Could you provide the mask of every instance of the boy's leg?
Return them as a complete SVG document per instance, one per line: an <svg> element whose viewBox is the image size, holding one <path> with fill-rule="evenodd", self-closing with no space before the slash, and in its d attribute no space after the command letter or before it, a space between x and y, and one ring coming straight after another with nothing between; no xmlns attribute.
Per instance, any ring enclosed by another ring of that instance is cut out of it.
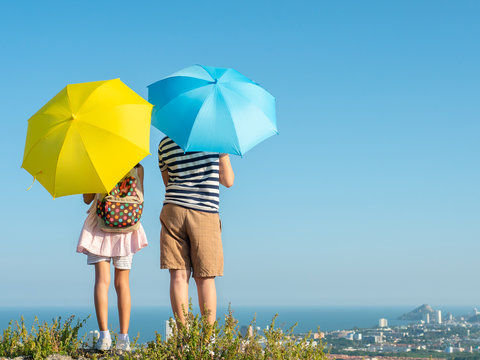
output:
<svg viewBox="0 0 480 360"><path fill-rule="evenodd" d="M114 283L117 295L117 302L119 315L120 329L120 334L128 334L129 325L131 309L131 298L129 282L129 277L130 269L121 269L115 268L115 276Z"/></svg>
<svg viewBox="0 0 480 360"><path fill-rule="evenodd" d="M162 209L160 217L161 226L160 245L161 254L160 259L161 269L169 269L170 275L170 297L172 309L174 314L183 325L185 322L184 311L188 313L188 285L191 272L190 249L190 245L188 236L185 230L185 225L186 209L182 207L171 204L166 204Z"/></svg>
<svg viewBox="0 0 480 360"><path fill-rule="evenodd" d="M200 308L202 315L208 314L207 319L210 324L214 323L216 319L216 297L215 276L223 276L223 252L221 238L221 226L219 217L217 213L211 213L192 210L188 210L187 232L190 239L191 249L191 258L193 270L193 275L196 281Z"/></svg>
<svg viewBox="0 0 480 360"><path fill-rule="evenodd" d="M185 319L184 312L188 312L188 289L190 274L190 270L176 270L170 269L170 297L172 309L174 314L179 320L183 324L185 324Z"/></svg>
<svg viewBox="0 0 480 360"><path fill-rule="evenodd" d="M108 290L110 283L110 263L106 261L101 261L95 264L95 277L94 298L97 320L100 331L108 331Z"/></svg>
<svg viewBox="0 0 480 360"><path fill-rule="evenodd" d="M201 311L202 316L208 314L207 319L210 324L214 323L216 319L216 310L217 300L215 282L215 277L195 277L197 288L199 304Z"/></svg>

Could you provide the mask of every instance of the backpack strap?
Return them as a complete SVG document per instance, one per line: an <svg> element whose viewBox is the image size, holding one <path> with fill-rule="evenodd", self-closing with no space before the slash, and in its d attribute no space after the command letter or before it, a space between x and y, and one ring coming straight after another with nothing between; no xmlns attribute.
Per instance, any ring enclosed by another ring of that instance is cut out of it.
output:
<svg viewBox="0 0 480 360"><path fill-rule="evenodd" d="M94 198L88 210L87 209L87 214L96 214L97 202L101 200L104 196L103 194L96 193Z"/></svg>
<svg viewBox="0 0 480 360"><path fill-rule="evenodd" d="M130 176L134 177L136 180L136 189L135 189L138 194L139 197L142 202L144 201L143 193L143 189L144 190L139 178L137 168L135 167L133 168L132 168L128 174Z"/></svg>

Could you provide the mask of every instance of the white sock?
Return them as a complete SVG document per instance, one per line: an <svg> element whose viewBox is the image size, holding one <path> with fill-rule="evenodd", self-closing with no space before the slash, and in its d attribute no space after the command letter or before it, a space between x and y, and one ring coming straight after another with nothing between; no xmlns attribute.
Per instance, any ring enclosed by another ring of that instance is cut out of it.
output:
<svg viewBox="0 0 480 360"><path fill-rule="evenodd" d="M118 336L118 340L123 341L129 341L129 337L128 334L119 334Z"/></svg>
<svg viewBox="0 0 480 360"><path fill-rule="evenodd" d="M99 341L100 340L104 338L111 339L111 336L109 331L108 330L106 331L100 331Z"/></svg>

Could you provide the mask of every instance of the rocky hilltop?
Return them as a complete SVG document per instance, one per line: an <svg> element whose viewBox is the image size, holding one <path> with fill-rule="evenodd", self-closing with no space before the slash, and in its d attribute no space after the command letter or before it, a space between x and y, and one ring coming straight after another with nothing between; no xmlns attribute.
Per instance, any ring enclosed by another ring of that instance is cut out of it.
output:
<svg viewBox="0 0 480 360"><path fill-rule="evenodd" d="M416 320L414 321L422 320L426 314L433 314L434 310L431 306L427 304L424 304L419 307L409 312L402 315L397 319L400 320Z"/></svg>

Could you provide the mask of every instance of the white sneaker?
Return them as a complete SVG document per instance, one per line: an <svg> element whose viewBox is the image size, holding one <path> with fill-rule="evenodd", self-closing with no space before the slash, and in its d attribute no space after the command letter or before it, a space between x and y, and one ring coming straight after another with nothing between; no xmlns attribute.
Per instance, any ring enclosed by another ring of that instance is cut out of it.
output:
<svg viewBox="0 0 480 360"><path fill-rule="evenodd" d="M130 351L131 351L130 345L130 341L128 340L117 340L115 348L117 349L115 350Z"/></svg>
<svg viewBox="0 0 480 360"><path fill-rule="evenodd" d="M111 342L111 338L104 338L106 337L99 339L95 345L95 349L98 350L103 351L110 350L112 341Z"/></svg>
<svg viewBox="0 0 480 360"><path fill-rule="evenodd" d="M93 348L98 340L100 336L100 334L98 330L93 330L95 331L89 331L89 334L87 338L87 344L88 348Z"/></svg>

